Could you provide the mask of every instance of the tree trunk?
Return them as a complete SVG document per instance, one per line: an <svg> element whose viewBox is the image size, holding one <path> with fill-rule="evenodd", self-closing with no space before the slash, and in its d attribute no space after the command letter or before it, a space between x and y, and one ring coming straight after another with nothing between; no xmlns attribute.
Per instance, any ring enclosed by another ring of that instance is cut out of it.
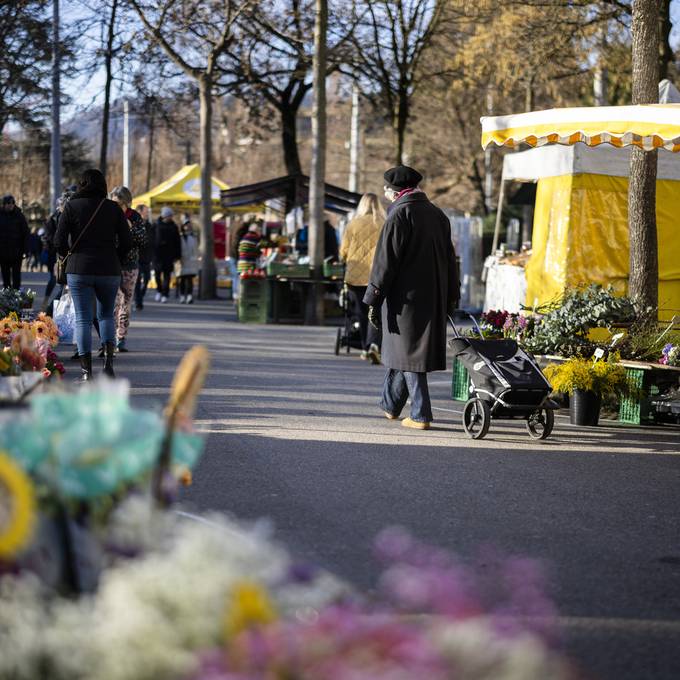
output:
<svg viewBox="0 0 680 680"><path fill-rule="evenodd" d="M105 71L106 75L104 96L104 102L102 122L102 135L100 153L100 170L106 177L107 171L108 137L109 133L110 105L110 99L112 78L113 45L115 34L115 18L118 4L118 0L113 0L110 22L108 26L107 48L105 54Z"/></svg>
<svg viewBox="0 0 680 680"><path fill-rule="evenodd" d="M406 89L406 84L400 84L399 101L396 122L396 140L397 144L396 155L396 165L401 165L403 162L405 134L409 116L409 97ZM402 86L405 89L401 90Z"/></svg>
<svg viewBox="0 0 680 680"><path fill-rule="evenodd" d="M656 185L657 151L647 152L635 147L631 154L628 210L629 218L630 259L629 292L638 313L643 313L647 307L658 307L658 261L656 215ZM649 104L658 102L659 36L659 0L634 0L632 22L632 104Z"/></svg>
<svg viewBox="0 0 680 680"><path fill-rule="evenodd" d="M214 257L214 239L212 221L212 169L211 146L212 104L212 80L207 76L203 76L199 81L200 119L200 183L201 189L200 218L201 234L200 253L202 262L200 282L200 295L202 299L213 299L216 295L216 273Z"/></svg>
<svg viewBox="0 0 680 680"><path fill-rule="evenodd" d="M290 175L302 173L298 149L296 120L297 118L297 109L295 109L287 103L283 103L280 109L282 128L282 141L286 171Z"/></svg>
<svg viewBox="0 0 680 680"><path fill-rule="evenodd" d="M153 102L149 118L149 135L148 142L147 167L145 191L147 192L150 190L153 158L155 131L156 126L155 119L155 108Z"/></svg>
<svg viewBox="0 0 680 680"><path fill-rule="evenodd" d="M309 253L315 281L321 281L323 277L324 240L324 212L326 149L326 42L328 15L328 7L327 0L316 0L315 17L314 42L315 47L313 69L314 78L313 91L312 134L312 154L310 176L309 205L310 212L309 233ZM309 297L306 312L306 324L324 324L324 287L322 283L314 283Z"/></svg>

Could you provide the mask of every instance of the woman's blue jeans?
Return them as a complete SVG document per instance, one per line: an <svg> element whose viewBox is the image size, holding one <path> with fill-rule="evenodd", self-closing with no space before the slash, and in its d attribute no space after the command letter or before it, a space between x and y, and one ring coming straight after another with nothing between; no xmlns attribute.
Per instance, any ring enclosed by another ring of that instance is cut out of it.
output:
<svg viewBox="0 0 680 680"><path fill-rule="evenodd" d="M429 422L433 421L427 378L427 373L406 372L388 368L385 378L383 389L383 394L380 404L382 410L394 416L399 416L405 405L409 396L411 397L411 419L417 422Z"/></svg>
<svg viewBox="0 0 680 680"><path fill-rule="evenodd" d="M76 342L79 355L84 355L92 352L92 331L94 304L96 298L96 311L99 324L99 330L102 343L115 342L115 326L113 316L116 297L121 281L120 276L108 276L77 274L67 274L67 280L74 304L76 316Z"/></svg>

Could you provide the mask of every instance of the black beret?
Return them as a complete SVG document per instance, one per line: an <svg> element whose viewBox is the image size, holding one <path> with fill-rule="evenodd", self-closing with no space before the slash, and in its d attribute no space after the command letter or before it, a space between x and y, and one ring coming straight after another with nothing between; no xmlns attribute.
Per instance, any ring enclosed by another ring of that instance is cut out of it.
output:
<svg viewBox="0 0 680 680"><path fill-rule="evenodd" d="M15 200L13 196L8 194L8 195L3 196L2 201L3 204L15 203Z"/></svg>
<svg viewBox="0 0 680 680"><path fill-rule="evenodd" d="M401 165L388 169L384 174L385 181L391 186L400 189L412 188L416 187L423 178L421 174L412 168L402 165Z"/></svg>

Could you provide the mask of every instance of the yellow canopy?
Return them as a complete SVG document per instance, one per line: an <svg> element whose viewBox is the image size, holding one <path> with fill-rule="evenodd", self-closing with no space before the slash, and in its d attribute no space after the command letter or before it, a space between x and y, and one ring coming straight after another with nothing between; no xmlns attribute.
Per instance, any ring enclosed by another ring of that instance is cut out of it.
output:
<svg viewBox="0 0 680 680"><path fill-rule="evenodd" d="M523 142L533 147L554 144L572 145L579 142L592 146L608 143L618 147L634 145L649 150L662 147L672 152L680 152L680 104L660 104L655 105L592 107L554 109L504 116L482 117L482 145L484 149L492 143L513 148Z"/></svg>
<svg viewBox="0 0 680 680"><path fill-rule="evenodd" d="M159 209L164 206L168 206L176 210L197 210L200 205L200 167L196 164L185 166L167 180L145 193L133 198L133 207L142 204L149 206L152 210ZM229 188L226 184L213 177L211 179L212 185L211 190L213 207L217 209L220 205L220 191Z"/></svg>

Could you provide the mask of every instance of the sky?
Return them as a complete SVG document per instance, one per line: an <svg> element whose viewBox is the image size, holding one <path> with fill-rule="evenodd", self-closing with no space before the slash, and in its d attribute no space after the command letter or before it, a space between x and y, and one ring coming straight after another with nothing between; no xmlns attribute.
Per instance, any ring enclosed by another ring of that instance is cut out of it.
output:
<svg viewBox="0 0 680 680"><path fill-rule="evenodd" d="M94 75L62 79L62 91L70 98L72 103L63 108L63 119L67 120L77 115L80 110L85 109L102 104L105 79L103 65ZM79 19L92 17L92 4L88 5L87 0L60 0L61 23L64 27ZM680 0L673 0L671 6L671 18L674 26L671 36L671 43L674 49L680 49ZM100 36L95 28L83 37L90 46L96 46ZM112 94L112 100L121 95L120 82L114 82ZM680 83L674 84L680 88Z"/></svg>

